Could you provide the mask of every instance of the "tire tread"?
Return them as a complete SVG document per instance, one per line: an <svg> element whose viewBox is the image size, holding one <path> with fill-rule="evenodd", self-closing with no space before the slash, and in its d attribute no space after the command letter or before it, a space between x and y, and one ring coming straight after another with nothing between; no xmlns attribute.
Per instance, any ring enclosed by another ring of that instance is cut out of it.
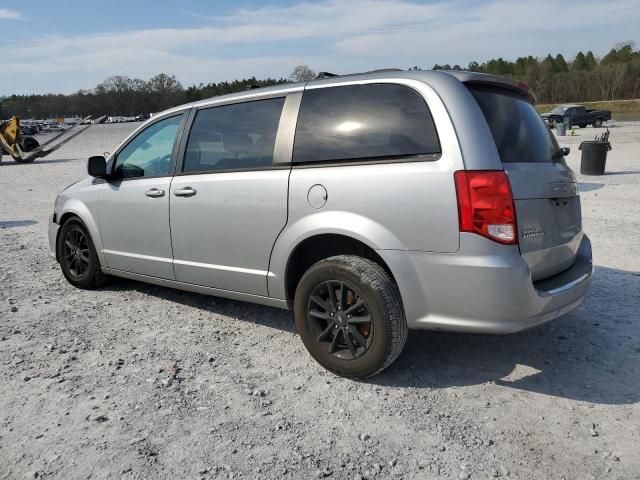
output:
<svg viewBox="0 0 640 480"><path fill-rule="evenodd" d="M362 282L378 293L383 302L386 319L387 336L390 340L387 345L386 350L381 362L369 371L354 377L365 378L373 376L384 370L396 360L404 348L408 334L408 330L401 298L397 285L389 273L377 263L364 257L349 255L338 255L321 260L312 266L305 275L316 269L331 268L332 265L337 265L353 272L360 278Z"/></svg>
<svg viewBox="0 0 640 480"><path fill-rule="evenodd" d="M64 223L60 228L60 236L58 240L56 248L60 249L60 243L62 238L63 230L67 225L74 223L80 226L84 231L89 241L90 254L95 260L94 271L92 277L86 281L78 282L68 277L62 267L63 273L69 282L77 288L88 289L93 289L101 287L106 283L107 279L106 275L102 271L99 259L98 259L93 240L88 230L82 221L78 217L73 217L64 222Z"/></svg>

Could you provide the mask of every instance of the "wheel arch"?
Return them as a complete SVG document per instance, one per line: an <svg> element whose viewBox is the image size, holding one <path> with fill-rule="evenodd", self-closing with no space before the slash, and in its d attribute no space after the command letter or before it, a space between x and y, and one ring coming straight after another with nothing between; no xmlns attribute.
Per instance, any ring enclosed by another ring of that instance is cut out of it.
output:
<svg viewBox="0 0 640 480"><path fill-rule="evenodd" d="M290 252L284 270L284 288L285 298L289 306L292 307L296 288L300 279L307 269L317 262L324 259L338 255L354 255L369 259L379 265L396 281L395 277L388 263L374 247L355 237L342 233L325 232L312 235L300 240Z"/></svg>
<svg viewBox="0 0 640 480"><path fill-rule="evenodd" d="M84 203L78 201L70 200L64 209L57 222L59 226L56 235L56 261L58 256L57 247L62 226L68 221L75 218L79 220L86 228L92 241L101 265L107 266L103 253L103 249L97 223Z"/></svg>
<svg viewBox="0 0 640 480"><path fill-rule="evenodd" d="M306 215L287 225L276 240L272 249L269 264L269 271L267 279L269 296L284 300L289 300L287 285L291 285L291 279L287 280L287 271L291 272L291 266L292 254L305 242L318 242L323 245L323 251L329 256L359 252L368 251L372 258L384 265L385 269L391 273L392 277L396 278L385 253L386 249L406 250L404 243L385 227L372 219L352 212L331 210L318 212L311 215ZM323 239L326 241L309 240L313 238Z"/></svg>

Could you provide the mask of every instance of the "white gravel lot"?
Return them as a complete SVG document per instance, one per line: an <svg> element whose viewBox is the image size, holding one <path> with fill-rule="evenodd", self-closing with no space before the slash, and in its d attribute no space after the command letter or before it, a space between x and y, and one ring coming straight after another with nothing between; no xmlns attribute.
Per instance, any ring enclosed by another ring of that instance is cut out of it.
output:
<svg viewBox="0 0 640 480"><path fill-rule="evenodd" d="M50 157L20 166L4 156L0 174L0 479L29 478L96 479L219 478L382 478L640 479L640 122L611 127L611 150L605 177L579 176L585 230L592 239L597 274L585 304L567 316L528 332L507 336L411 332L404 354L391 368L366 383L347 380L328 374L309 357L294 330L289 312L116 279L98 291L79 291L67 284L47 248L47 223L56 193L85 174L85 157L113 149L135 124L97 126ZM587 127L560 141L573 149L567 161L579 172L579 142L593 137L598 130Z"/></svg>

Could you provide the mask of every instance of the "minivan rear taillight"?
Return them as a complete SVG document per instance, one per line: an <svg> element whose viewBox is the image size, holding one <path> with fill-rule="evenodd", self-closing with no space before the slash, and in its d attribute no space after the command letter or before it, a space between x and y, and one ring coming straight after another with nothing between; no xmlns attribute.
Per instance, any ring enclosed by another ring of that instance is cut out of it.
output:
<svg viewBox="0 0 640 480"><path fill-rule="evenodd" d="M500 243L507 244L517 244L518 239L517 234L516 215L513 197L506 171L455 171L454 176L458 203L460 231L476 233Z"/></svg>

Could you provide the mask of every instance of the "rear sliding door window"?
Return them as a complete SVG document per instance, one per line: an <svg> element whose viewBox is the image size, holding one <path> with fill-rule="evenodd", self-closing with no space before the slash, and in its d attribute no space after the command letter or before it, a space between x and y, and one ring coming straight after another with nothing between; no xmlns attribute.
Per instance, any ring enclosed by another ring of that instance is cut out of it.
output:
<svg viewBox="0 0 640 480"><path fill-rule="evenodd" d="M285 98L275 98L209 108L198 111L189 135L184 161L183 172L198 172L228 170L256 169L272 167L275 141L281 113Z"/></svg>
<svg viewBox="0 0 640 480"><path fill-rule="evenodd" d="M311 89L304 92L297 123L293 155L293 163L302 163L375 159L382 157L399 157L413 155L431 155L430 159L436 159L441 150L435 126L425 101L416 91L406 86L390 84L368 84Z"/></svg>
<svg viewBox="0 0 640 480"><path fill-rule="evenodd" d="M533 106L523 97L504 89L471 85L470 90L477 101L489 125L499 153L503 163L526 162L551 162L559 147L553 135Z"/></svg>

